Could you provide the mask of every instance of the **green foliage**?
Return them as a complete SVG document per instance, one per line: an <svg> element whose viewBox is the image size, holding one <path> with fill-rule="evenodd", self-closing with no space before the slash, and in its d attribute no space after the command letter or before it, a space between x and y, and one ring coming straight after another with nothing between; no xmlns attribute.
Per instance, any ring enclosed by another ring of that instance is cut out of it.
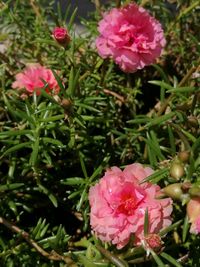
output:
<svg viewBox="0 0 200 267"><path fill-rule="evenodd" d="M185 174L178 182L200 183L200 139L199 135L200 101L198 60L199 56L198 36L199 32L199 1L192 0L184 1L175 1L170 7L163 1L135 1L146 7L164 25L167 41L165 52L158 63L133 74L125 74L110 60L101 60L94 47L94 41L97 34L97 24L100 17L98 1L93 1L98 9L91 16L90 21L81 20L87 31L82 36L75 33L74 21L77 10L71 10L70 6L64 11L58 2L56 13L54 2L34 0L0 1L0 42L6 46L5 51L0 53L0 202L0 266L18 266L80 266L91 267L128 266L180 266L186 262L187 266L199 266L199 258L196 254L199 247L199 238L189 233L189 223L185 213L185 206L187 199L174 203L173 224L159 234L164 237L165 247L160 255L152 251L150 256L146 259L144 249L140 248L123 253L106 244L102 251L99 242L90 234L88 192L109 166L123 166L135 162L140 162L153 167L157 171L142 182L149 181L163 187L178 181L170 176L170 164L180 151L190 151L189 162L184 163ZM17 91L12 89L14 78L27 64L35 62L51 68L61 89L57 97L46 93L47 86L45 82L41 95L22 99ZM52 29L57 25L68 27L71 38L69 46L65 49L55 42L51 35ZM100 6L102 11L120 2L111 0L110 4ZM148 231L148 209L145 218L145 235ZM35 241L44 252L33 246ZM6 218L11 224L5 223L1 218ZM131 1L120 1L125 4ZM11 227L17 224L17 229Z"/></svg>

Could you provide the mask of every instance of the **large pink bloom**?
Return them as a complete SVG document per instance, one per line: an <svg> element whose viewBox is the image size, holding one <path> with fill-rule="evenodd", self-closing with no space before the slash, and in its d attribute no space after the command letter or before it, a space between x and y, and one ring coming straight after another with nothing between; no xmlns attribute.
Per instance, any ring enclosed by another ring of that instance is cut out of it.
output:
<svg viewBox="0 0 200 267"><path fill-rule="evenodd" d="M46 90L48 93L52 92L56 95L59 91L59 87L57 82L51 70L44 67L39 64L31 64L24 69L23 72L17 74L15 78L16 78L16 81L12 83L12 88L22 90L20 89L25 89L28 95L32 95L35 90L38 96L41 94L41 89L47 84Z"/></svg>
<svg viewBox="0 0 200 267"><path fill-rule="evenodd" d="M187 214L189 218L189 222L191 223L190 232L196 234L200 234L200 197L196 197L196 198L190 200L187 205Z"/></svg>
<svg viewBox="0 0 200 267"><path fill-rule="evenodd" d="M119 249L125 246L129 241L131 234L135 234L135 245L140 245L142 240L144 239L144 217L146 209L148 209L149 221L149 234L157 234L161 229L171 225L171 220L170 215L172 211L172 201L170 198L162 199L155 199L160 193L160 187L146 182L147 183L138 184L146 177L153 173L153 169L146 167L145 169L140 163L134 163L136 164L129 165L122 171L117 167L113 167L105 173L104 177L94 186L90 188L89 195L89 200L91 208L90 219L91 226L95 234L103 241L112 242L112 244L116 244Z"/></svg>
<svg viewBox="0 0 200 267"><path fill-rule="evenodd" d="M140 7L135 4L130 4L118 9L116 8L112 9L109 13L105 13L103 19L99 23L99 29L100 35L96 41L96 45L99 55L103 58L112 58L120 67L125 72L134 72L138 69L142 69L146 65L152 64L156 58L160 56L162 49L166 43L161 25L155 18L151 17L147 11L141 7Z"/></svg>

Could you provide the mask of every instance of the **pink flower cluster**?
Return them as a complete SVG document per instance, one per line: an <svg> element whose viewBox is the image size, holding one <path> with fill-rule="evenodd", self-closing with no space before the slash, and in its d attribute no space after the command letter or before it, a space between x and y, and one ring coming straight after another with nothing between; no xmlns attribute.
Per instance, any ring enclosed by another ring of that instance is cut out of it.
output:
<svg viewBox="0 0 200 267"><path fill-rule="evenodd" d="M48 93L53 92L51 93L57 94L58 93L60 89L58 84L51 70L44 67L39 64L31 64L24 69L23 72L17 74L15 78L16 78L16 81L12 83L12 88L18 90L25 89L25 94L32 95L34 91L35 91L37 95L41 95L41 89L47 84L46 92Z"/></svg>
<svg viewBox="0 0 200 267"><path fill-rule="evenodd" d="M152 169L148 167L143 167L140 163L136 163L127 166L123 171L117 167L113 167L106 172L103 178L101 178L98 184L90 188L89 195L89 200L91 208L90 221L91 226L94 232L102 241L109 242L116 244L118 249L124 247L129 241L132 234L134 234L135 238L134 245L141 245L144 238L144 218L146 209L148 209L149 223L149 234L157 234L161 229L171 225L171 220L170 215L172 211L172 201L170 198L158 199L157 198L161 193L159 186L147 182L140 184L141 181L153 173Z"/></svg>
<svg viewBox="0 0 200 267"><path fill-rule="evenodd" d="M187 213L189 220L189 221L191 224L190 232L196 234L200 234L200 198L198 197L197 197L190 200L187 205Z"/></svg>
<svg viewBox="0 0 200 267"><path fill-rule="evenodd" d="M100 35L96 41L96 45L99 55L103 58L112 58L124 72L135 72L136 70L144 68L144 66L154 63L156 58L160 56L162 50L166 43L161 24L144 9L132 3L118 9L116 8L112 9L109 13L105 13L103 19L99 23L99 29Z"/></svg>

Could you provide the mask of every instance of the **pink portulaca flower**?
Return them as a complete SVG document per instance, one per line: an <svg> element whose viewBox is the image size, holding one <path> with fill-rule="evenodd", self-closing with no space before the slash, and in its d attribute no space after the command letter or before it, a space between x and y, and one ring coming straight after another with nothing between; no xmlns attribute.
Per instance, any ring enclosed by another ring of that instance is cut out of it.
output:
<svg viewBox="0 0 200 267"><path fill-rule="evenodd" d="M162 199L156 199L161 194L160 187L147 182L140 184L141 181L153 173L152 169L148 167L143 167L139 162L126 167L123 171L117 167L113 167L106 172L103 178L101 178L98 184L90 188L89 195L89 200L91 208L90 219L90 223L93 230L97 237L103 241L116 244L118 249L124 247L129 242L131 234L134 234L135 238L134 245L141 245L144 238L144 218L146 209L148 209L149 223L149 234L154 234L159 233L160 230L170 225L171 221L170 215L172 211L172 201L170 198Z"/></svg>
<svg viewBox="0 0 200 267"><path fill-rule="evenodd" d="M60 44L64 46L66 46L68 43L69 45L69 43L71 39L66 28L60 27L55 27L53 31L53 38Z"/></svg>
<svg viewBox="0 0 200 267"><path fill-rule="evenodd" d="M144 9L134 4L130 4L118 9L116 8L112 9L109 13L105 13L103 19L99 23L98 29L100 34L96 41L96 45L99 55L103 58L112 58L124 72L135 72L136 70L144 68L144 66L154 63L156 58L160 56L162 50L166 43L161 24Z"/></svg>
<svg viewBox="0 0 200 267"><path fill-rule="evenodd" d="M15 89L20 90L25 89L25 91L23 95L32 95L34 91L38 95L42 94L41 93L41 89L46 85L47 82L46 92L49 93L57 94L59 91L59 87L57 82L51 70L44 67L39 64L31 64L24 69L23 72L17 74L15 78L16 78L16 81L12 83L12 88Z"/></svg>
<svg viewBox="0 0 200 267"><path fill-rule="evenodd" d="M190 224L191 222L190 232L196 234L200 234L200 198L198 197L193 199L192 199L188 202L187 207L187 213L189 220Z"/></svg>

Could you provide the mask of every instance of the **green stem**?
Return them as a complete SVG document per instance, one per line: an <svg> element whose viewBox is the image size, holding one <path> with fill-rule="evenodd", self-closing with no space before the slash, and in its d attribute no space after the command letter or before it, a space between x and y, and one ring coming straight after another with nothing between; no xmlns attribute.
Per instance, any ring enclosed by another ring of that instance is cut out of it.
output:
<svg viewBox="0 0 200 267"><path fill-rule="evenodd" d="M63 261L68 264L72 267L78 267L72 260L70 257L66 257L61 255L54 251L50 252L50 253L46 251L41 247L32 239L30 237L28 233L16 226L11 223L4 218L2 217L0 217L0 224L2 224L9 229L14 232L20 234L23 239L28 243L39 253L44 257L48 258L49 260L58 261Z"/></svg>
<svg viewBox="0 0 200 267"><path fill-rule="evenodd" d="M166 34L168 35L171 31L173 31L175 26L181 18L185 15L189 13L195 8L199 5L199 0L198 0L195 2L190 6L186 8L182 11L179 14L174 21L170 24L168 29L167 30Z"/></svg>
<svg viewBox="0 0 200 267"><path fill-rule="evenodd" d="M190 145L186 137L182 131L181 127L173 123L169 122L167 123L170 124L174 129L177 133L182 141L184 145L184 150L188 151L186 150L189 150L190 152L191 147L190 149Z"/></svg>
<svg viewBox="0 0 200 267"><path fill-rule="evenodd" d="M136 258L136 259L128 261L128 263L132 264L136 264L143 263L149 261L153 260L152 259L152 256L148 257L148 259L145 255L145 257Z"/></svg>
<svg viewBox="0 0 200 267"><path fill-rule="evenodd" d="M188 80L198 67L199 67L200 59L197 62L197 67L193 67L193 65L186 74L179 83L178 86L178 87L182 87ZM174 96L173 92L163 103L163 105L161 105L161 107L157 113L157 116L160 116L166 109L168 105Z"/></svg>
<svg viewBox="0 0 200 267"><path fill-rule="evenodd" d="M97 249L101 252L102 256L103 255L111 262L116 266L119 267L128 267L128 266L127 262L124 261L120 259L115 255L114 255L107 250L100 246L101 245L96 244Z"/></svg>

